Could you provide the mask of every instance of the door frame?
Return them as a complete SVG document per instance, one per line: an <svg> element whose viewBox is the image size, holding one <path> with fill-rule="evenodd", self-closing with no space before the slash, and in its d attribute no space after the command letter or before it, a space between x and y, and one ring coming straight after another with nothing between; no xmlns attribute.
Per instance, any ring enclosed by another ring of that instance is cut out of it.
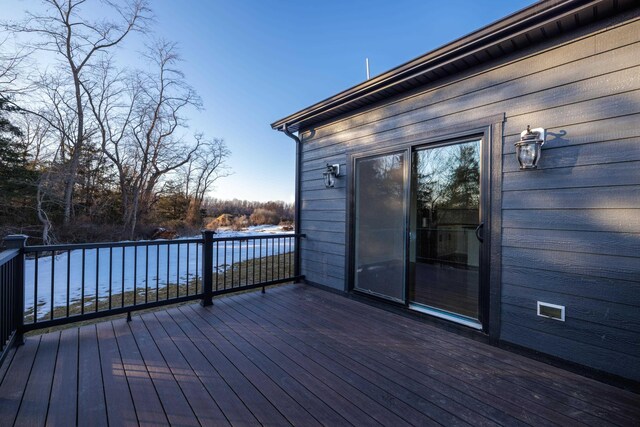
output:
<svg viewBox="0 0 640 427"><path fill-rule="evenodd" d="M406 299L407 306L412 309L418 311L476 329L484 330L484 319L489 315L485 311L488 299L488 277L485 273L489 268L487 255L488 245L484 237L487 230L483 224L482 235L483 241L479 244L478 305L478 317L477 322L470 319L466 321L461 314L459 320L457 314L432 307L428 307ZM479 225L487 222L487 216L490 194L489 181L486 177L488 171L486 153L488 149L488 144L484 133L476 133L463 137L451 138L422 144L412 145L411 150L411 162L409 166L413 166L414 158L413 154L419 151L434 149L470 142L479 141L479 199L478 213ZM405 294L410 295L412 280L411 270L407 268ZM413 191L414 180L411 175L410 190ZM415 208L409 200L409 213ZM408 240L407 250L410 251L411 240L409 236ZM410 225L406 234L411 235ZM411 261L407 259L409 266Z"/></svg>
<svg viewBox="0 0 640 427"><path fill-rule="evenodd" d="M406 306L407 296L407 265L405 265L404 272L404 285L402 291L402 300L400 301L394 298L382 295L377 293L355 288L355 237L356 183L355 175L356 173L356 164L359 160L378 157L395 154L403 154L405 158L403 174L405 185L403 197L404 212L404 253L406 258L408 243L408 236L406 232L409 222L410 178L411 151L410 147L402 147L394 149L381 149L364 152L351 155L348 161L351 170L348 188L348 195L349 205L348 213L349 219L347 223L349 227L348 238L350 249L347 250L348 258L347 266L348 270L348 282L349 290L373 296L398 305Z"/></svg>
<svg viewBox="0 0 640 427"><path fill-rule="evenodd" d="M438 128L434 126L430 130L413 134L385 144L384 148L368 149L364 147L356 147L347 152L347 194L345 232L346 237L345 292L362 293L354 289L355 269L355 163L357 159L401 152L405 151L408 160L405 165L405 177L407 184L405 190L405 251L407 258L407 267L405 271L405 296L403 304L387 299L382 301L408 309L409 263L408 257L409 251L410 197L412 184L410 175L413 150L417 148L477 138L481 140L481 189L486 189L481 202L481 217L484 221L482 249L479 262L481 267L480 276L479 313L482 332L488 336L492 342L497 342L500 336L501 284L501 271L502 185L503 131L505 113L495 115L458 125Z"/></svg>

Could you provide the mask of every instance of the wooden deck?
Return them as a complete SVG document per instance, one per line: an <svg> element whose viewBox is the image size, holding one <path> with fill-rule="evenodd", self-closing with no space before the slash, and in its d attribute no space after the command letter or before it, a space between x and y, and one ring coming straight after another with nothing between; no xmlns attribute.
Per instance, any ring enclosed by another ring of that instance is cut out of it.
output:
<svg viewBox="0 0 640 427"><path fill-rule="evenodd" d="M0 370L0 425L164 425L364 425L500 425L507 426L530 425L640 425L640 396L403 317L333 294L302 285L289 285L258 293L244 294L217 299L213 307L203 308L196 304L135 316L130 324L122 319L32 337L11 354Z"/></svg>

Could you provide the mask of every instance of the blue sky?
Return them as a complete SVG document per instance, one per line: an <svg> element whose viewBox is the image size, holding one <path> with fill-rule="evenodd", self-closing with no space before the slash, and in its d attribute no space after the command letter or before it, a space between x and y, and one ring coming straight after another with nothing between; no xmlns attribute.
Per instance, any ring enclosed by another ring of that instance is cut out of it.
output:
<svg viewBox="0 0 640 427"><path fill-rule="evenodd" d="M186 78L201 96L206 110L192 114L190 125L193 130L204 131L207 135L224 138L233 153L228 163L234 174L219 181L211 196L225 199L274 200L293 201L294 186L295 148L292 140L270 129L270 123L365 80L365 57L369 58L372 77L531 4L532 1L511 0L389 1L289 1L260 1L150 0L155 17L154 35L179 43ZM39 5L37 1L2 0L5 18L18 18L23 10ZM119 52L124 61L136 65L135 42L131 42Z"/></svg>

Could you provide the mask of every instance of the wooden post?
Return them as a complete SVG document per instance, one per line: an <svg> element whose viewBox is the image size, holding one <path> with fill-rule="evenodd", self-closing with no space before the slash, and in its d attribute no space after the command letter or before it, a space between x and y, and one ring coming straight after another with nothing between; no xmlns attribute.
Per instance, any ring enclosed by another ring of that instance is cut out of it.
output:
<svg viewBox="0 0 640 427"><path fill-rule="evenodd" d="M213 281L213 241L215 232L210 230L203 230L202 233L203 239L202 264L203 297L200 304L204 307L212 305Z"/></svg>
<svg viewBox="0 0 640 427"><path fill-rule="evenodd" d="M24 322L24 268L25 262L23 249L26 245L28 237L27 235L9 235L4 238L4 245L9 249L19 249L20 253L17 258L18 261L13 284L15 292L14 311L14 322L16 330L15 334L14 343L16 345L20 345L24 344L23 330Z"/></svg>

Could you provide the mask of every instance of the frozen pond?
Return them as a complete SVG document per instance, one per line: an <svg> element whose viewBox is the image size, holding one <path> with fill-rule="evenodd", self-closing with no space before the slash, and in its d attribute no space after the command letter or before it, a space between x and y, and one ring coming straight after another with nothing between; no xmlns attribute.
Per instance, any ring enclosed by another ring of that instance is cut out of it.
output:
<svg viewBox="0 0 640 427"><path fill-rule="evenodd" d="M84 291L85 305L95 304L96 291L100 300L107 300L110 293L115 296L127 291L148 287L152 291L178 283L183 286L190 282L190 294L196 293L193 285L196 275L201 284L202 264L202 245L197 243L180 243L180 239L155 241L150 246L104 248L66 251L57 254L53 257L49 254L39 257L36 269L36 259L30 258L25 259L25 312L32 312L36 298L35 278L37 269L37 308L38 318L50 312L52 299L52 277L53 279L53 307L66 306L68 297L70 303L82 301L82 286L84 282ZM234 262L286 253L293 251L294 239L253 239L230 242L213 243L214 257L213 263L221 273ZM223 232L215 234L216 238L262 236L266 237L270 234L292 234L273 229L255 228L240 232Z"/></svg>

